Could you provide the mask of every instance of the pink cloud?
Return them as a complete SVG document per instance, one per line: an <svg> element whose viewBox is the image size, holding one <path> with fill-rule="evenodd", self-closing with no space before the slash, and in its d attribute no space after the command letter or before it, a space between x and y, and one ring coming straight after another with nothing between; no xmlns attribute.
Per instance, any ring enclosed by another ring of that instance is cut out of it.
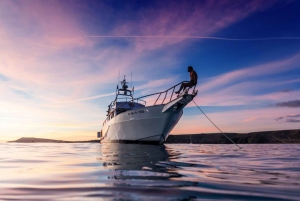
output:
<svg viewBox="0 0 300 201"><path fill-rule="evenodd" d="M253 121L257 119L257 117L249 117L251 118L244 119L243 122L249 122Z"/></svg>
<svg viewBox="0 0 300 201"><path fill-rule="evenodd" d="M175 79L175 77L169 77L171 78L167 78L152 80L145 84L140 86L136 87L136 90L147 89L151 89L156 88L161 86L165 87L169 85L174 83Z"/></svg>
<svg viewBox="0 0 300 201"><path fill-rule="evenodd" d="M133 36L137 35L144 36L142 35L151 36L151 35L158 36L208 36L216 31L221 29L245 18L254 12L262 10L274 4L276 2L266 2L259 0L255 1L209 1L203 4L196 1L195 3L183 1L179 2L162 2L154 8L145 9L136 13L136 20L133 22L129 21L125 22L122 20L112 33L112 35L118 35L122 36L126 35ZM179 43L186 38L137 38L135 41L135 47L137 51L142 51L146 49L155 49L170 44Z"/></svg>

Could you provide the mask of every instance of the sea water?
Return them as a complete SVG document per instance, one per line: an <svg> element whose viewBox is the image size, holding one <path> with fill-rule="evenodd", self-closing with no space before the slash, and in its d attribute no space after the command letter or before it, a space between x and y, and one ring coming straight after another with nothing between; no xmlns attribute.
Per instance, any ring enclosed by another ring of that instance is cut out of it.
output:
<svg viewBox="0 0 300 201"><path fill-rule="evenodd" d="M168 144L159 146L151 145L122 144L71 143L0 143L0 200L300 200L300 144L263 144L241 145L241 151L236 145Z"/></svg>

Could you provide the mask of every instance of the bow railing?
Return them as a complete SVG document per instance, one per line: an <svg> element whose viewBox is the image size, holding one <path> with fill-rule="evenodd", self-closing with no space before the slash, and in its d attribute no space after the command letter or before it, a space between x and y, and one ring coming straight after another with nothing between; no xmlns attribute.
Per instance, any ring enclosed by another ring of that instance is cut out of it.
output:
<svg viewBox="0 0 300 201"><path fill-rule="evenodd" d="M144 99L153 96L157 95L157 97L153 105L157 105L158 101L161 100L162 100L163 101L158 104L164 104L164 103L167 98L168 93L172 90L170 98L168 98L169 102L170 102L178 97L173 95L176 87L181 84L184 83L189 82L187 81L183 81L164 91L151 94L139 97L140 98L136 98L133 100L139 101L143 101L145 104L146 106L146 101L142 100ZM185 93L188 93L191 88L193 88L193 92L195 92L195 90L196 84L195 86L189 87L188 86L185 90ZM164 97L161 99L160 98L160 97Z"/></svg>

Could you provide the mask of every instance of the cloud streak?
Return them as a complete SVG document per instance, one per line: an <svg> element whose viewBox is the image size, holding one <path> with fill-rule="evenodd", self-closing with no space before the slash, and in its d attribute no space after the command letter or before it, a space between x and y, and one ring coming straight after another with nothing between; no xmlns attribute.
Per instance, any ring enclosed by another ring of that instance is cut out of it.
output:
<svg viewBox="0 0 300 201"><path fill-rule="evenodd" d="M199 81L197 88L199 91L198 95L195 100L196 100L198 104L207 105L245 105L249 104L251 105L255 104L256 105L270 103L273 105L280 102L277 106L294 107L298 107L299 104L297 99L300 97L300 91L296 90L268 92L262 94L258 94L258 91L281 87L291 86L295 86L300 83L300 79L291 79L279 81L271 79L265 80L265 76L273 76L295 70L300 68L299 64L300 60L300 54L296 54L286 59L265 63L251 67L244 68L225 73L221 75ZM289 102L291 99L295 99L295 101Z"/></svg>
<svg viewBox="0 0 300 201"><path fill-rule="evenodd" d="M76 99L72 100L68 100L64 101L56 102L54 104L71 103L75 102L86 101L96 99L97 99L101 98L115 95L117 93L109 93L107 94L97 95L84 98Z"/></svg>
<svg viewBox="0 0 300 201"><path fill-rule="evenodd" d="M293 69L300 68L299 64L300 60L300 54L298 54L286 59L271 62L251 67L246 67L230 72L226 73L222 75L210 78L207 82L203 84L199 84L200 86L196 88L200 91L198 92L203 92L222 86L239 81L242 81L246 79L256 77L260 77L268 75L276 74L281 72L285 72Z"/></svg>
<svg viewBox="0 0 300 201"><path fill-rule="evenodd" d="M126 20L121 21L115 29L110 32L110 34L95 34L95 36L116 36L127 37L127 36L135 38L134 47L137 51L151 50L161 48L161 47L173 44L177 44L191 36L199 37L200 36L208 39L223 40L221 37L210 37L210 35L217 31L243 19L254 13L265 9L275 4L277 2L267 2L259 0L252 1L228 1L224 2L214 1L209 1L202 3L195 1L188 2L186 1L161 1L151 7L139 11L134 15L134 19ZM151 37L162 39L160 40L151 41Z"/></svg>
<svg viewBox="0 0 300 201"><path fill-rule="evenodd" d="M203 36L174 36L170 35L160 36L151 35L145 36L142 35L138 36L139 35L125 36L107 35L92 35L90 36L86 36L86 38L149 38L160 39L158 38L164 39L168 38L173 39L171 38L188 39L201 39L216 40L235 41L259 41L278 40L300 40L300 37L279 37L261 38L227 38L221 37Z"/></svg>

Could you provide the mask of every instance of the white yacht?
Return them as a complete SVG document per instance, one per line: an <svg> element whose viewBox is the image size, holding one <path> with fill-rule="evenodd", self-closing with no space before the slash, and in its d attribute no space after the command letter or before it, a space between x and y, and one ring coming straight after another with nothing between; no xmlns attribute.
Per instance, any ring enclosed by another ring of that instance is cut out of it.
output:
<svg viewBox="0 0 300 201"><path fill-rule="evenodd" d="M182 82L170 88L165 91L143 96L138 98L133 97L134 88L129 91L125 76L122 82L121 80L121 90L117 87L115 100L108 106L107 117L102 126L102 130L98 134L101 143L138 143L161 144L165 142L169 134L181 117L183 113L183 108L197 95L197 91L195 91L195 87L188 88L178 95L174 93L176 87L180 86Z"/></svg>

